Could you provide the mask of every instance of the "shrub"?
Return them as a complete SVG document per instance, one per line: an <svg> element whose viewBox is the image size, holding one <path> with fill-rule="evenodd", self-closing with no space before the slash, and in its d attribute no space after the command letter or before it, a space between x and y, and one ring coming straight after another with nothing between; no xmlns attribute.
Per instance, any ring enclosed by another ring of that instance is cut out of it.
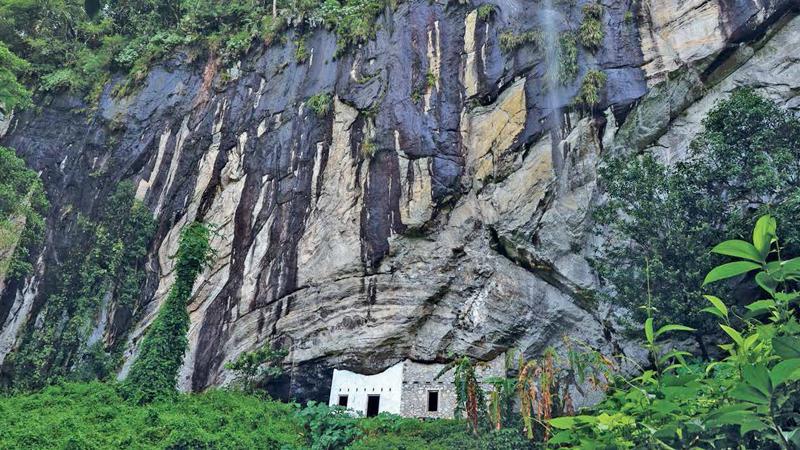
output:
<svg viewBox="0 0 800 450"><path fill-rule="evenodd" d="M44 231L44 215L49 207L41 180L36 172L28 168L23 160L17 156L12 149L0 146L0 173L4 174L0 182L0 280L5 277L16 278L31 272L30 252L41 242Z"/></svg>
<svg viewBox="0 0 800 450"><path fill-rule="evenodd" d="M482 5L477 8L477 18L484 22L488 22L492 17L496 11L496 7L492 4L487 3Z"/></svg>
<svg viewBox="0 0 800 450"><path fill-rule="evenodd" d="M709 306L703 309L728 339L720 347L724 352L717 360L699 365L687 364L689 353L675 348L668 350L659 343L659 337L669 333L693 330L682 325L668 324L656 328L653 308L648 307L644 329L646 346L650 350L653 366L632 380L622 380L613 387L610 396L600 404L578 415L551 419L550 424L559 431L548 444L567 446L653 448L680 448L697 445L707 448L772 448L787 449L800 447L800 424L797 419L800 395L800 324L797 319L797 303L800 296L788 286L800 278L800 258L782 259L787 255L776 234L776 222L771 216L761 216L752 231L752 241L729 240L715 246L711 252L737 259L714 268L704 277L704 286L755 272L754 279L763 292L752 294L756 300L747 305L748 314L737 318L719 297L704 295Z"/></svg>
<svg viewBox="0 0 800 450"><path fill-rule="evenodd" d="M668 168L648 153L639 157L622 156L609 158L599 172L608 201L594 212L599 231L615 237L605 241L594 265L608 289L600 293L604 298L629 309L634 320L641 321L645 318L640 308L642 288L649 272L654 306L666 321L680 322L698 329L697 338L702 344L703 336L719 328L694 306L701 293L699 288L705 274L720 258L703 250L726 237L747 235L747 224L758 214L769 212L778 219L784 247L791 254L800 254L800 230L787 224L800 223L800 166L800 119L747 89L734 92L730 98L717 103L703 122L704 128L692 141L687 159ZM722 288L723 296L731 294Z"/></svg>
<svg viewBox="0 0 800 450"><path fill-rule="evenodd" d="M288 353L284 350L274 350L267 347L263 347L250 352L244 352L238 356L235 360L225 364L225 369L234 372L235 378L235 383L241 386L246 392L251 393L255 392L258 387L262 386L272 379L279 377L283 372L281 362Z"/></svg>
<svg viewBox="0 0 800 450"><path fill-rule="evenodd" d="M212 448L243 449L256 448L298 450L306 448L301 421L296 416L298 405L268 401L238 392L213 390L199 394L178 394L165 401L158 401L145 405L134 405L120 396L114 383L68 383L48 387L36 393L0 396L0 448L17 449L61 449L80 444L79 448Z"/></svg>
<svg viewBox="0 0 800 450"><path fill-rule="evenodd" d="M578 38L583 46L593 51L597 50L602 43L604 36L604 26L602 21L603 11L603 6L598 3L590 3L583 6L583 19L579 28L578 34Z"/></svg>
<svg viewBox="0 0 800 450"><path fill-rule="evenodd" d="M557 78L562 85L567 85L571 83L576 79L579 70L578 63L578 55L577 42L574 33L567 32L559 35L558 58L558 74Z"/></svg>
<svg viewBox="0 0 800 450"><path fill-rule="evenodd" d="M500 47L505 52L510 52L525 45L532 45L534 49L542 47L543 39L542 33L538 30L530 30L522 33L504 32L500 34Z"/></svg>
<svg viewBox="0 0 800 450"><path fill-rule="evenodd" d="M589 108L593 108L600 101L600 97L605 85L607 77L606 74L598 70L590 70L585 74L579 91L574 101L575 104L582 105Z"/></svg>
<svg viewBox="0 0 800 450"><path fill-rule="evenodd" d="M317 116L321 118L327 115L331 109L332 103L332 99L330 94L325 92L316 94L308 99L307 105Z"/></svg>
<svg viewBox="0 0 800 450"><path fill-rule="evenodd" d="M10 51L7 46L0 41L0 113L9 113L18 106L23 107L27 106L30 102L31 93L19 81L30 69L30 64Z"/></svg>

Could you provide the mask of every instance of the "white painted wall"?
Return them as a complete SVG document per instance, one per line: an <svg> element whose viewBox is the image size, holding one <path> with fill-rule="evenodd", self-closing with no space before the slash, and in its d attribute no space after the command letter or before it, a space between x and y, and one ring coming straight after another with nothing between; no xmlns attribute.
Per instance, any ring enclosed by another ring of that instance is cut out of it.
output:
<svg viewBox="0 0 800 450"><path fill-rule="evenodd" d="M339 395L348 395L348 408L365 416L366 412L368 395L380 395L380 412L387 412L395 414L401 414L401 403L403 368L403 362L400 362L380 373L373 375L364 375L345 370L334 369L329 400L329 405L333 406L338 404Z"/></svg>

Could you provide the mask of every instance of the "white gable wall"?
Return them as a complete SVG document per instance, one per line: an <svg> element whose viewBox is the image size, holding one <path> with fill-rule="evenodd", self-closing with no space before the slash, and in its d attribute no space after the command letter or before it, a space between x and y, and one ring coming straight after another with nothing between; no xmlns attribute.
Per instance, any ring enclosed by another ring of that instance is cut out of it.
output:
<svg viewBox="0 0 800 450"><path fill-rule="evenodd" d="M368 395L380 395L380 404L379 411L397 414L401 414L401 403L403 372L403 362L400 362L380 373L373 375L364 375L345 370L334 369L329 402L331 406L338 405L339 395L348 395L348 408L365 416L366 412Z"/></svg>

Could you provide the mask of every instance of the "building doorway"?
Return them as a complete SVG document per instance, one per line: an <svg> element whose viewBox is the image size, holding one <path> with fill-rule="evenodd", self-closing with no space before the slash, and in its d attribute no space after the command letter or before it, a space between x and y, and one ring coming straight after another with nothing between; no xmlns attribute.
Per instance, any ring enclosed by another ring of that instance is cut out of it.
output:
<svg viewBox="0 0 800 450"><path fill-rule="evenodd" d="M348 405L348 395L339 395L338 400L338 406L347 407Z"/></svg>
<svg viewBox="0 0 800 450"><path fill-rule="evenodd" d="M368 395L366 417L374 417L379 414L380 406L380 395Z"/></svg>

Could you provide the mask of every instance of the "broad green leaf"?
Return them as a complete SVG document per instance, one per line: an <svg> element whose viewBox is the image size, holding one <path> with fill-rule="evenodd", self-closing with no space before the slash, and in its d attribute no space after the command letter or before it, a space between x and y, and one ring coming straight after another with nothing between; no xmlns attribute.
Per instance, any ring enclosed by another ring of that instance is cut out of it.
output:
<svg viewBox="0 0 800 450"><path fill-rule="evenodd" d="M707 274L704 280L703 285L737 276L761 268L761 266L755 263L747 261L738 261L736 262L727 263L716 267Z"/></svg>
<svg viewBox="0 0 800 450"><path fill-rule="evenodd" d="M756 274L755 279L758 285L763 289L772 295L774 295L778 282L767 273L765 272L760 272Z"/></svg>
<svg viewBox="0 0 800 450"><path fill-rule="evenodd" d="M724 255L747 259L755 262L762 263L764 262L759 252L751 243L741 240L729 240L721 243L712 248L711 252Z"/></svg>
<svg viewBox="0 0 800 450"><path fill-rule="evenodd" d="M747 351L750 350L753 345L759 338L759 334L755 333L745 338L742 345L743 351Z"/></svg>
<svg viewBox="0 0 800 450"><path fill-rule="evenodd" d="M597 418L593 416L585 415L579 415L577 416L565 416L554 418L549 420L550 425L555 428L565 430L574 428L578 422L588 424L593 424L597 422Z"/></svg>
<svg viewBox="0 0 800 450"><path fill-rule="evenodd" d="M772 341L773 351L784 359L800 358L800 338L791 336L779 336L773 338Z"/></svg>
<svg viewBox="0 0 800 450"><path fill-rule="evenodd" d="M795 358L782 361L774 366L770 371L770 376L772 384L776 387L786 382L795 381L800 380L800 358Z"/></svg>
<svg viewBox="0 0 800 450"><path fill-rule="evenodd" d="M760 300L753 302L746 306L747 309L754 312L757 311L767 310L776 306L775 300L764 299L766 300Z"/></svg>
<svg viewBox="0 0 800 450"><path fill-rule="evenodd" d="M573 434L569 431L564 430L556 433L547 441L551 445L564 444L571 442L574 438Z"/></svg>
<svg viewBox="0 0 800 450"><path fill-rule="evenodd" d="M718 297L710 295L704 295L703 297L707 299L721 314L726 320L728 316L728 310L725 304Z"/></svg>
<svg viewBox="0 0 800 450"><path fill-rule="evenodd" d="M759 252L762 259L766 259L767 255L768 255L772 240L774 238L776 230L776 222L774 218L769 215L764 215L758 219L753 231L753 245Z"/></svg>
<svg viewBox="0 0 800 450"><path fill-rule="evenodd" d="M757 389L767 397L771 396L773 388L770 378L770 373L767 368L762 365L746 365L743 369L743 378L747 384Z"/></svg>
<svg viewBox="0 0 800 450"><path fill-rule="evenodd" d="M747 384L740 384L730 392L731 397L740 400L756 404L766 405L769 404L769 398L756 388Z"/></svg>
<svg viewBox="0 0 800 450"><path fill-rule="evenodd" d="M785 261L782 266L783 270L787 273L800 271L800 256L792 259Z"/></svg>
<svg viewBox="0 0 800 450"><path fill-rule="evenodd" d="M759 431L767 429L768 425L761 419L757 418L750 418L740 421L740 435L743 436L751 431Z"/></svg>
<svg viewBox="0 0 800 450"><path fill-rule="evenodd" d="M692 332L696 330L690 327L674 324L669 324L661 327L655 333L655 338L657 338L663 334L667 332L676 331L683 331Z"/></svg>
<svg viewBox="0 0 800 450"><path fill-rule="evenodd" d="M720 323L720 327L735 341L737 345L742 346L744 341L744 340L740 333L734 329L730 327Z"/></svg>
<svg viewBox="0 0 800 450"><path fill-rule="evenodd" d="M702 312L706 312L714 315L724 320L726 318L716 307L710 306L712 307L707 307L700 310Z"/></svg>
<svg viewBox="0 0 800 450"><path fill-rule="evenodd" d="M645 322L645 328L644 326L646 338L647 340L651 345L654 344L653 318L647 318Z"/></svg>

